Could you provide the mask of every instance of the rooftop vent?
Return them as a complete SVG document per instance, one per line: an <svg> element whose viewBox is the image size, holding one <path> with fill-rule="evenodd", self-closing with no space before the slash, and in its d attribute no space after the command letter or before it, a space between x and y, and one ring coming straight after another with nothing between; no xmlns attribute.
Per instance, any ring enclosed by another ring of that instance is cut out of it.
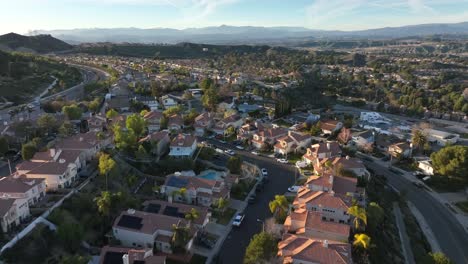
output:
<svg viewBox="0 0 468 264"><path fill-rule="evenodd" d="M127 213L132 215L135 214L135 209L130 208L130 209L127 210Z"/></svg>

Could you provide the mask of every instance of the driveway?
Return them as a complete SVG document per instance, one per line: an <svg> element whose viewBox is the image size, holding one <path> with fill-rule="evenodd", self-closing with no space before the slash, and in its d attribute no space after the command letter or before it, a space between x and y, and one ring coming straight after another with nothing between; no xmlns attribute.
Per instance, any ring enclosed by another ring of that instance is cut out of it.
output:
<svg viewBox="0 0 468 264"><path fill-rule="evenodd" d="M245 210L245 217L240 227L232 229L220 250L218 254L218 263L228 264L232 263L235 264L242 263L245 254L245 250L254 234L261 232L262 228L262 222L273 216L269 210L268 203L273 200L275 195L286 193L288 187L294 184L295 172L296 168L291 165L280 164L273 159L261 156L256 156L246 151L240 151L229 145L212 140L208 140L215 145L224 147L222 149L230 148L243 157L244 161L246 161L268 170L269 181L262 192L258 193L256 202L247 206Z"/></svg>

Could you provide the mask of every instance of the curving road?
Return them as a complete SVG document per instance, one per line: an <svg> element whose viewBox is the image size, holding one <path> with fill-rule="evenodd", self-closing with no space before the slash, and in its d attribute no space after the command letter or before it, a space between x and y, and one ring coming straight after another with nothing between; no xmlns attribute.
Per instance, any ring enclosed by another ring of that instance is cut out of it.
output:
<svg viewBox="0 0 468 264"><path fill-rule="evenodd" d="M468 235L460 224L446 206L442 204L431 195L423 188L417 188L407 179L390 171L378 161L371 162L367 160L363 160L367 167L386 176L389 184L400 192L404 191L406 194L406 199L414 204L421 213L430 227L443 252L455 263L460 264L464 264L468 263Z"/></svg>
<svg viewBox="0 0 468 264"><path fill-rule="evenodd" d="M280 164L273 159L261 156L252 155L250 152L237 150L231 145L225 144L212 140L206 140L220 148L225 149L232 149L246 161L257 165L261 168L266 168L268 172L269 181L265 186L264 190L258 193L256 203L248 205L245 211L245 217L240 227L232 229L221 248L218 254L218 263L229 264L235 264L242 263L244 258L245 250L254 234L261 232L262 228L262 221L272 217L268 204L278 194L284 194L289 186L293 185L295 181L295 167L291 165Z"/></svg>

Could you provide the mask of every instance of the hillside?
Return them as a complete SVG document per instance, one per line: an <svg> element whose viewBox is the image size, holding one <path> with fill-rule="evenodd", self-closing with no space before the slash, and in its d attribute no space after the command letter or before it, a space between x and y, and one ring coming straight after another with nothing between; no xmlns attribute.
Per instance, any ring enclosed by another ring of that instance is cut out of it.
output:
<svg viewBox="0 0 468 264"><path fill-rule="evenodd" d="M25 36L14 33L8 33L0 36L0 49L11 51L24 51L40 53L45 53L61 51L69 50L74 47L61 40L55 38L50 35Z"/></svg>
<svg viewBox="0 0 468 264"><path fill-rule="evenodd" d="M54 78L57 78L57 88L61 88L70 87L80 82L82 78L80 71L76 69L50 59L40 56L28 54L15 53L11 53L0 51L0 100L12 102L16 104L24 103L40 93L53 82Z"/></svg>

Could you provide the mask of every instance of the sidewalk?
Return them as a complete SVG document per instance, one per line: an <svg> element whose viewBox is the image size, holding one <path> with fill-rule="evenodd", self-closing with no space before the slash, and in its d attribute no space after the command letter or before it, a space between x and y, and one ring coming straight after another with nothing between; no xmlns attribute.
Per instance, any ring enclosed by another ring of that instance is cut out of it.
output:
<svg viewBox="0 0 468 264"><path fill-rule="evenodd" d="M399 232L399 236L401 241L401 246L405 260L405 263L410 264L415 264L414 257L406 228L398 203L394 202L393 205L393 210Z"/></svg>
<svg viewBox="0 0 468 264"><path fill-rule="evenodd" d="M442 251L439 244L432 231L432 230L427 223L425 219L419 211L412 203L408 201L407 204L409 208L419 224L423 233L431 246L432 250L432 252L442 252Z"/></svg>

